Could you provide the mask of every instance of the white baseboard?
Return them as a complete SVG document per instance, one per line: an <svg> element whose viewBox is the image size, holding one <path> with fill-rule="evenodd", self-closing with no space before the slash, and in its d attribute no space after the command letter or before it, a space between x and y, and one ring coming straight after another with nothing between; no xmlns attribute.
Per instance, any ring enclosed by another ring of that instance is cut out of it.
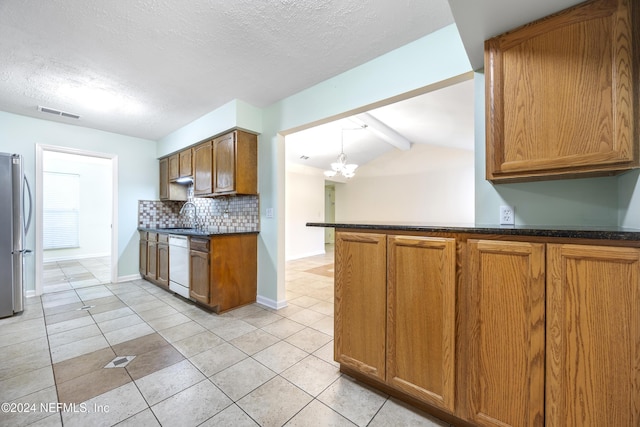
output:
<svg viewBox="0 0 640 427"><path fill-rule="evenodd" d="M26 290L25 293L25 297L30 298L28 297L33 297L37 296L35 290Z"/></svg>
<svg viewBox="0 0 640 427"><path fill-rule="evenodd" d="M124 276L119 276L117 279L117 283L120 283L129 281L138 280L142 278L142 276L138 273L136 274L135 274Z"/></svg>
<svg viewBox="0 0 640 427"><path fill-rule="evenodd" d="M258 295L257 294L256 302L259 304L266 306L266 307L278 310L284 308L288 305L286 300L278 301Z"/></svg>

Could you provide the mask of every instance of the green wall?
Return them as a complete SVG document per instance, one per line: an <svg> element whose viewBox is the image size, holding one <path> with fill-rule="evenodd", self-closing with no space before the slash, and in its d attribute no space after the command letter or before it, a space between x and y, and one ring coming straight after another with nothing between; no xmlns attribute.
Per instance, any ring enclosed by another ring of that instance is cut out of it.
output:
<svg viewBox="0 0 640 427"><path fill-rule="evenodd" d="M483 73L475 73L475 80L475 156L476 224L494 224L498 222L500 205L514 205L516 225L533 225L560 226L564 225L583 226L618 226L618 177L609 177L557 180L510 184L493 184L485 179L485 90Z"/></svg>
<svg viewBox="0 0 640 427"><path fill-rule="evenodd" d="M24 159L24 170L33 190L40 191L35 185L35 160L36 144L65 147L95 152L114 154L118 156L118 276L130 276L138 273L138 254L137 205L139 199L158 199L158 162L156 158L156 142L107 132L12 114L0 111L0 151L21 154ZM34 255L26 258L26 291L35 290L35 264ZM35 249L35 223L26 238L28 249Z"/></svg>

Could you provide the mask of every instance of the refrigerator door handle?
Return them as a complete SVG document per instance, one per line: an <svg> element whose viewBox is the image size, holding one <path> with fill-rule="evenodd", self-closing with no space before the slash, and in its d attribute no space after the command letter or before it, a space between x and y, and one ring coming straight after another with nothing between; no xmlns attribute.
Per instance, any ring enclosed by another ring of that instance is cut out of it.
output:
<svg viewBox="0 0 640 427"><path fill-rule="evenodd" d="M25 236L28 232L30 227L32 216L33 204L32 195L29 183L25 175L24 180L25 187L27 191L29 203L29 211L28 215L25 215L24 219L25 225L24 223ZM24 204L24 199L23 201L23 206Z"/></svg>

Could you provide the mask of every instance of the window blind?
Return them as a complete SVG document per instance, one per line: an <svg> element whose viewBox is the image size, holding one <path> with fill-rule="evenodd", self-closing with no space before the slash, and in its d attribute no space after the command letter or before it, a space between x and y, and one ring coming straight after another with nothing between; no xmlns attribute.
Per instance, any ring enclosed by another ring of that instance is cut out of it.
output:
<svg viewBox="0 0 640 427"><path fill-rule="evenodd" d="M79 247L79 211L80 189L80 175L74 174L51 172L43 172L43 249L51 249L74 248Z"/></svg>

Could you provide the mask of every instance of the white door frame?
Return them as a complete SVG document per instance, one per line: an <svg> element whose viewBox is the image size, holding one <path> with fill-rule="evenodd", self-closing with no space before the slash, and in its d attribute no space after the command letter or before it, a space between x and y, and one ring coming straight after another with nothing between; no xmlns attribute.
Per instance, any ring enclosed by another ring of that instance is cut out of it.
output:
<svg viewBox="0 0 640 427"><path fill-rule="evenodd" d="M111 233L111 282L116 284L118 277L118 214L118 156L114 154L95 152L66 147L36 144L36 179L35 202L35 231L36 235L35 244L35 291L36 295L42 295L43 291L43 215L43 156L45 151L70 154L107 159L111 159L112 171L112 194Z"/></svg>

